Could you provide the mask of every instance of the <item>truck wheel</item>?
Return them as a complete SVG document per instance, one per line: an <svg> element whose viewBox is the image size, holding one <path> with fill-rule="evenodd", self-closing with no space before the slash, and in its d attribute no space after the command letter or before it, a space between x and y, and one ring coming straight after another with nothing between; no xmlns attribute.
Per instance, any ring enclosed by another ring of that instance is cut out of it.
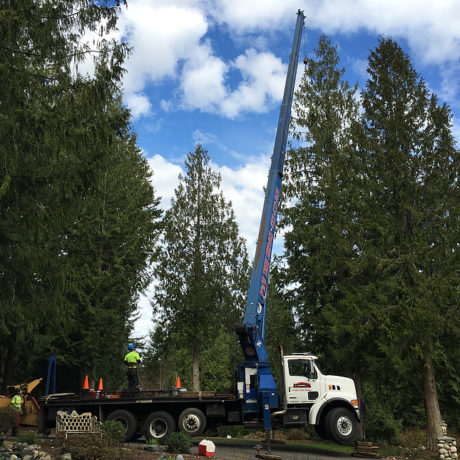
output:
<svg viewBox="0 0 460 460"><path fill-rule="evenodd" d="M112 412L106 417L106 421L117 421L121 422L126 429L125 440L126 441L132 440L137 430L137 421L134 415L130 412L126 410L120 409Z"/></svg>
<svg viewBox="0 0 460 460"><path fill-rule="evenodd" d="M176 426L175 422L173 418L169 413L162 411L155 411L149 415L146 419L144 423L144 435L146 439L152 439L161 440L167 437L168 435L176 430Z"/></svg>
<svg viewBox="0 0 460 460"><path fill-rule="evenodd" d="M184 432L190 435L196 435L200 434L204 431L206 424L206 419L202 411L196 408L188 408L181 413L179 417L179 427L180 431Z"/></svg>
<svg viewBox="0 0 460 460"><path fill-rule="evenodd" d="M330 434L332 440L333 440L339 444L352 444L357 438L358 423L354 415L346 408L339 407L331 410L326 417L326 427Z"/></svg>

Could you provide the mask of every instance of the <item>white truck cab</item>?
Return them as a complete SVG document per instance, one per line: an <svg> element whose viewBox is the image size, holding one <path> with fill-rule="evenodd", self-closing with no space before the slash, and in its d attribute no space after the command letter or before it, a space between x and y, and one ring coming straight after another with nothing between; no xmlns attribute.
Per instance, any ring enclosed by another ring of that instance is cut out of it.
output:
<svg viewBox="0 0 460 460"><path fill-rule="evenodd" d="M354 442L358 436L358 425L360 421L359 406L355 385L352 379L333 375L323 375L316 364L317 357L308 353L302 353L282 356L283 390L283 425L309 424L314 425L317 432L322 438L331 439L342 444L348 444Z"/></svg>

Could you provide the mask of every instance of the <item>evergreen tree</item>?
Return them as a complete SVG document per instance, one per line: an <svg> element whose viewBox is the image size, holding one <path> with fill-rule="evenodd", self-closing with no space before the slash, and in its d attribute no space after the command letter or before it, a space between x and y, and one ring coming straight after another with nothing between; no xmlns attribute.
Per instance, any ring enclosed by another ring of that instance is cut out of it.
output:
<svg viewBox="0 0 460 460"><path fill-rule="evenodd" d="M103 374L108 384L119 386L122 357L132 328L133 315L136 311L139 293L146 288L150 279L147 268L154 260L159 229L159 200L154 195L148 163L135 143L135 136L129 132L129 113L117 100L101 108L93 118L95 132L111 134L112 126L117 126L118 133L112 133L112 138L106 139L101 134L94 139L93 149L98 152L98 157L92 164L90 173L91 183L77 192L73 198L72 214L79 217L70 224L63 246L73 267L79 268L68 291L78 327L73 328L70 339L61 349L62 357L95 380ZM110 353L101 353L101 349L110 350Z"/></svg>
<svg viewBox="0 0 460 460"><path fill-rule="evenodd" d="M354 310L361 299L355 297L350 299L349 293L353 288L354 276L352 265L357 255L355 233L357 225L356 204L359 179L360 160L356 152L356 134L359 130L358 106L355 98L356 87L351 88L343 78L344 69L338 68L339 60L336 47L323 35L315 52L315 59L308 59L306 69L295 97L294 108L295 118L292 128L293 142L286 161L285 188L285 203L282 209L281 225L288 229L285 235L285 252L287 267L284 274L286 285L294 287L286 292L287 299L296 311L306 348L322 356L327 356L328 370L338 366L348 373L358 373L360 355L354 352L362 347L365 337L364 333L356 334L355 329L339 331L333 314L326 315L338 309Z"/></svg>
<svg viewBox="0 0 460 460"><path fill-rule="evenodd" d="M294 145L287 162L287 198L293 200L285 205L282 223L288 227L285 246L288 267L285 271L286 281L295 283L288 293L288 300L295 306L304 331L314 347L331 356L354 374L358 384L362 374L371 399L382 389L382 382L392 383L392 407L383 406L369 418L379 420L381 433L394 435L398 429L397 416L407 424L416 425L424 405L426 409L428 447L432 450L440 419L434 371L437 362L442 362L447 369L453 369L457 355L446 342L458 343L458 328L451 327L456 308L455 293L458 288L457 266L458 216L458 157L451 133L450 111L444 106L440 107L435 97L430 98L424 83L412 67L408 58L393 40L383 40L369 59L369 78L362 99L364 112L362 126L358 126L353 91L340 81L343 72L336 69L338 61L336 52L322 36L315 60L310 60L295 102L297 117L293 135L300 145ZM450 403L458 402L457 379L451 374L447 385L454 390ZM425 383L418 388L414 387L414 379Z"/></svg>
<svg viewBox="0 0 460 460"><path fill-rule="evenodd" d="M282 385L281 372L280 347L285 355L291 354L296 352L309 351L304 348L296 323L294 309L287 299L286 290L286 286L289 284L284 277L285 272L280 267L282 259L276 256L270 268L270 277L268 291L268 298L267 302L268 306L266 325L266 341L269 359L271 364L272 373L279 389Z"/></svg>
<svg viewBox="0 0 460 460"><path fill-rule="evenodd" d="M7 357L2 364L0 379L3 384L30 378L33 369L44 373L47 354L57 352L61 368L67 364L77 372L87 366L99 372L114 372L114 364L119 357L121 341L127 338L138 290L145 286L147 280L145 266L153 254L158 212L146 161L142 157L129 128L129 113L121 106L118 86L123 72L122 63L128 48L107 38L116 25L118 2L94 2L62 0L37 2L25 0L19 2L3 2L0 6L0 32L2 36L0 51L0 119L0 297L0 351ZM94 78L75 75L75 66L89 53L95 56L97 70ZM98 30L101 40L90 47L80 40L86 32Z"/></svg>
<svg viewBox="0 0 460 460"><path fill-rule="evenodd" d="M171 208L166 214L164 221L163 250L154 272L159 284L154 296L154 310L157 315L169 341L169 348L186 350L193 369L191 381L194 391L200 390L200 369L204 372L204 364L201 355L211 348L219 335L228 337L237 351L233 328L241 314L248 277L248 264L244 241L239 235L231 203L226 202L220 189L221 177L210 169L208 152L198 144L194 153L189 153L185 162L186 174L180 177L180 184L176 189ZM226 372L232 372L230 366Z"/></svg>
<svg viewBox="0 0 460 460"><path fill-rule="evenodd" d="M455 289L459 287L455 275L455 239L458 234L454 221L458 215L458 195L457 180L453 172L456 154L450 128L450 113L446 107L439 107L434 96L430 102L425 84L413 68L408 57L392 39L382 39L369 59L369 78L363 96L364 120L368 142L366 181L368 215L362 221L366 234L363 249L364 258L372 266L367 289L374 294L375 314L379 323L378 346L392 360L395 370L401 379L410 380L414 388L414 375L423 375L427 428L427 448L433 451L435 447L435 436L440 433L440 414L436 389L434 363L439 356L447 356L440 341L455 305Z"/></svg>

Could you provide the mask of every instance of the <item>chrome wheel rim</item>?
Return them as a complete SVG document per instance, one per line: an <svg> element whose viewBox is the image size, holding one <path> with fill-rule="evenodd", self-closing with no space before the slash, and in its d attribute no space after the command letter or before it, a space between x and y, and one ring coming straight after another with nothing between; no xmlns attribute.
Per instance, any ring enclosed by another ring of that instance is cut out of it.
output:
<svg viewBox="0 0 460 460"><path fill-rule="evenodd" d="M160 418L156 418L150 423L149 430L153 438L160 438L166 435L168 430L168 426L164 419Z"/></svg>
<svg viewBox="0 0 460 460"><path fill-rule="evenodd" d="M348 436L352 433L353 427L351 420L347 417L345 416L341 416L337 421L337 428L339 433L343 436Z"/></svg>
<svg viewBox="0 0 460 460"><path fill-rule="evenodd" d="M184 420L184 428L185 428L187 432L194 432L198 430L200 426L200 421L198 416L194 414L189 414Z"/></svg>

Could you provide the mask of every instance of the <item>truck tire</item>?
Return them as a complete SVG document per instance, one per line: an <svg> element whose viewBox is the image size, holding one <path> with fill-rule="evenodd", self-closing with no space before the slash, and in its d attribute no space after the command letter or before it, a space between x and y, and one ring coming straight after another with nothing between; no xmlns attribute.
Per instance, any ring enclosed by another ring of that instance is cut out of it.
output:
<svg viewBox="0 0 460 460"><path fill-rule="evenodd" d="M351 444L357 439L358 423L356 418L350 410L342 407L338 407L331 410L326 417L326 430L330 433L331 439L335 441L336 443L346 445Z"/></svg>
<svg viewBox="0 0 460 460"><path fill-rule="evenodd" d="M204 431L206 424L206 420L205 416L201 410L196 408L187 408L180 414L179 419L179 430L188 434L192 436L200 434Z"/></svg>
<svg viewBox="0 0 460 460"><path fill-rule="evenodd" d="M126 410L121 409L111 412L106 418L107 421L117 421L121 422L126 429L125 440L126 441L132 440L135 435L137 430L137 421L134 415L130 412Z"/></svg>
<svg viewBox="0 0 460 460"><path fill-rule="evenodd" d="M163 411L155 411L149 415L146 419L144 423L144 427L143 431L146 439L155 439L159 441L165 438L169 435L176 430L176 426L174 418L168 413Z"/></svg>

